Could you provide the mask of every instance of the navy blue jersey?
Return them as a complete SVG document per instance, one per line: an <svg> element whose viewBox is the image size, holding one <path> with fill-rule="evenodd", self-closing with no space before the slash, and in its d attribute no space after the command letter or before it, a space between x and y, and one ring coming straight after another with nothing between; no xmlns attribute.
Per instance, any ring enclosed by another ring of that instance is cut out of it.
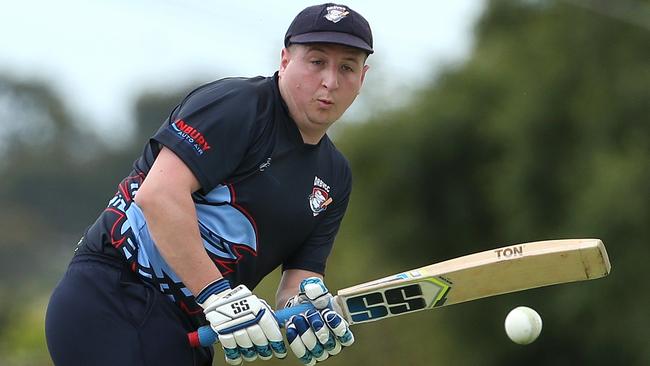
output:
<svg viewBox="0 0 650 366"><path fill-rule="evenodd" d="M322 273L348 203L351 186L351 173L348 163L326 135L317 145L305 144L280 95L276 73L273 77L229 78L201 86L189 94L172 112L167 120L148 142L141 157L135 161L133 172L120 183L118 190L106 209L84 236L82 250L99 251L121 256L141 278L154 284L191 315L201 310L179 278L163 259L150 235L145 218L133 198L162 146L169 148L183 160L200 182L201 189L193 194L201 236L205 249L220 271L233 285L244 284L252 289L268 274L280 265L285 269L301 269Z"/></svg>

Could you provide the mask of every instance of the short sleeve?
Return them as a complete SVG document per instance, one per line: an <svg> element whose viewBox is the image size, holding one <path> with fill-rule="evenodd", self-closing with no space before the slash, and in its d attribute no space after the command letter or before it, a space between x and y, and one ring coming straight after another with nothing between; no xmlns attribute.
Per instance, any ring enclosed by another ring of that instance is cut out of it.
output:
<svg viewBox="0 0 650 366"><path fill-rule="evenodd" d="M208 192L233 173L243 158L250 143L252 130L256 120L258 99L254 89L239 79L224 79L203 86L190 93L172 112L166 124L161 127L151 139L168 148L181 158L194 174L204 192Z"/></svg>
<svg viewBox="0 0 650 366"><path fill-rule="evenodd" d="M302 269L318 273L324 276L327 260L333 247L335 239L348 206L352 183L351 173L348 165L346 163L343 176L344 188L338 193L339 199L335 199L333 204L325 212L325 216L305 242L301 245L300 249L291 255L283 264L283 270L294 269Z"/></svg>

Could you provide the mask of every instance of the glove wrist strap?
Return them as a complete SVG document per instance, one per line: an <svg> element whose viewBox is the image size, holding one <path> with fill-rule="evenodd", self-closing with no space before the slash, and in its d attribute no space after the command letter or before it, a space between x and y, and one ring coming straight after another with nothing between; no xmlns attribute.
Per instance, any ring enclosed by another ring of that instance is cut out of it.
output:
<svg viewBox="0 0 650 366"><path fill-rule="evenodd" d="M224 291L230 290L231 286L228 280L224 278L222 278L213 282L212 282L202 289L196 297L196 302L200 305L204 304L207 299L212 295L215 295Z"/></svg>

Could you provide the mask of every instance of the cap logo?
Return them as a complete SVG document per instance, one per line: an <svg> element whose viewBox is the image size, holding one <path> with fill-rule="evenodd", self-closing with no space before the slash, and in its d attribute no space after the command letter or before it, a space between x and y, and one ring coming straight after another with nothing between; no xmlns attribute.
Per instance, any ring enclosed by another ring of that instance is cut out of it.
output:
<svg viewBox="0 0 650 366"><path fill-rule="evenodd" d="M331 6L326 8L327 12L327 13L324 17L328 20L334 23L337 23L348 15L349 13L345 7L337 6Z"/></svg>

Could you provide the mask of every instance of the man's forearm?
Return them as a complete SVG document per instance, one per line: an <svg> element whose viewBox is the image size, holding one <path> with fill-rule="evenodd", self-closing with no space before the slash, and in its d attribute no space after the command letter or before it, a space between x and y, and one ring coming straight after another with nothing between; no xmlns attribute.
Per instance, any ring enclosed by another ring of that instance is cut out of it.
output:
<svg viewBox="0 0 650 366"><path fill-rule="evenodd" d="M296 269L291 269L283 272L276 294L276 303L277 309L284 308L287 303L291 298L299 293L299 286L302 280L309 277L317 277L322 279L323 276L317 273L309 271Z"/></svg>
<svg viewBox="0 0 650 366"><path fill-rule="evenodd" d="M222 276L204 249L198 228L196 211L190 194L173 194L167 192L163 194L147 195L156 199L139 199L136 194L136 202L144 213L148 227L156 246L168 264L176 273L191 292L196 295L207 285Z"/></svg>

